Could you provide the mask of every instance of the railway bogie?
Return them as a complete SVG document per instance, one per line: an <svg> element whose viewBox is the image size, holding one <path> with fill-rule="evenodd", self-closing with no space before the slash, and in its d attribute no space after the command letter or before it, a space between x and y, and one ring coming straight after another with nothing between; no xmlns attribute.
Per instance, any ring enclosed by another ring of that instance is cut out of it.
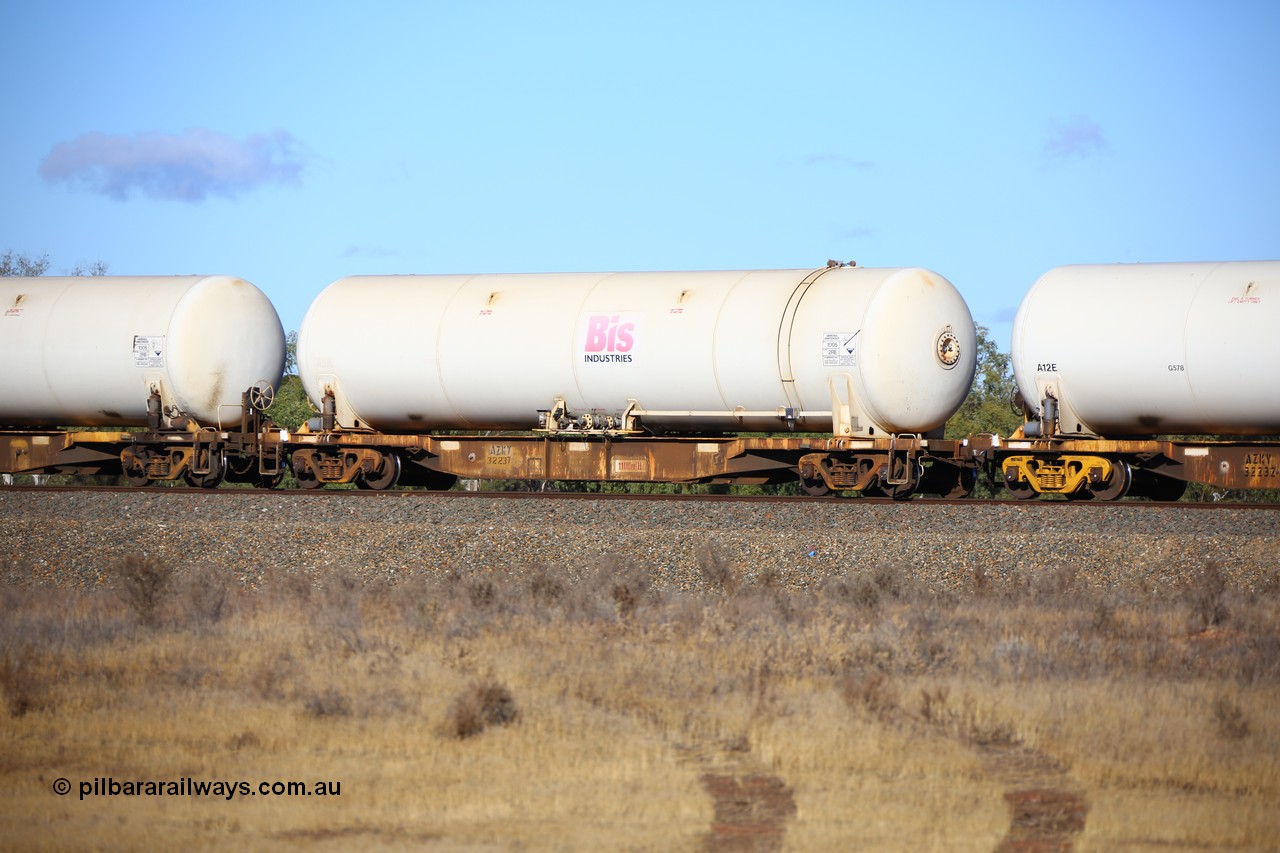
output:
<svg viewBox="0 0 1280 853"><path fill-rule="evenodd" d="M992 457L1006 486L1014 497L1028 498L1040 495L1060 495L1072 499L1116 500L1125 497L1144 497L1165 501L1178 499L1192 482L1229 490L1280 489L1280 448L1268 441L1185 441L1165 439L1072 439L1016 438L1003 442Z"/></svg>
<svg viewBox="0 0 1280 853"><path fill-rule="evenodd" d="M292 454L292 467L299 484L304 488L316 488L332 484L354 484L361 488L383 490L390 488L398 483L401 467L400 456L395 451L373 447L344 446L319 448L308 447L295 449Z"/></svg>

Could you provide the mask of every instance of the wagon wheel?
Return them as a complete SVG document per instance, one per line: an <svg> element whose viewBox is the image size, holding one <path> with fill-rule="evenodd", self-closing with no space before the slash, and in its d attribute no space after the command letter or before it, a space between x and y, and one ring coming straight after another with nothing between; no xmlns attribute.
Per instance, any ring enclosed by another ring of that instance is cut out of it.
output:
<svg viewBox="0 0 1280 853"><path fill-rule="evenodd" d="M804 458L794 471L802 491L809 496L819 497L829 494L831 490L823 475L823 463L827 460L817 460L810 458Z"/></svg>
<svg viewBox="0 0 1280 853"><path fill-rule="evenodd" d="M800 480L801 489L808 495L816 497L824 496L830 493L830 488L820 476L812 479L801 477Z"/></svg>
<svg viewBox="0 0 1280 853"><path fill-rule="evenodd" d="M389 451L383 454L381 470L374 474L364 474L357 482L357 488L375 490L386 490L395 485L399 478L401 470L400 456L394 452Z"/></svg>
<svg viewBox="0 0 1280 853"><path fill-rule="evenodd" d="M881 473L880 486L884 494L895 500L905 500L910 498L920 483L923 473L922 466L918 461L898 458L891 458ZM887 480L903 480L907 482L891 483Z"/></svg>
<svg viewBox="0 0 1280 853"><path fill-rule="evenodd" d="M131 486L144 487L150 484L151 480L146 473L146 459L144 455L125 453L122 457L122 472Z"/></svg>
<svg viewBox="0 0 1280 853"><path fill-rule="evenodd" d="M274 399L275 389L271 384L259 379L249 390L249 404L255 411L262 412L266 411L271 405Z"/></svg>
<svg viewBox="0 0 1280 853"><path fill-rule="evenodd" d="M298 485L300 489L320 489L323 485L311 470L307 470L305 474L301 473L297 475Z"/></svg>
<svg viewBox="0 0 1280 853"><path fill-rule="evenodd" d="M1105 482L1090 490L1095 499L1107 501L1118 500L1127 494L1132 484L1132 473L1129 464L1122 460L1113 460L1111 464L1111 477Z"/></svg>
<svg viewBox="0 0 1280 853"><path fill-rule="evenodd" d="M207 449L208 469L206 473L194 474L189 466L183 476L191 486L208 489L217 488L225 478L227 468L224 453L220 450Z"/></svg>
<svg viewBox="0 0 1280 853"><path fill-rule="evenodd" d="M319 489L324 485L320 480L316 472L302 455L295 454L292 459L292 464L299 489Z"/></svg>
<svg viewBox="0 0 1280 853"><path fill-rule="evenodd" d="M272 474L260 474L253 483L253 488L268 489L272 489L279 485L283 478L284 474L283 468Z"/></svg>
<svg viewBox="0 0 1280 853"><path fill-rule="evenodd" d="M948 499L969 498L975 490L979 474L975 468L961 468L957 471L954 483L950 489L943 496Z"/></svg>
<svg viewBox="0 0 1280 853"><path fill-rule="evenodd" d="M1036 498L1038 494L1032 485L1030 481L1022 479L1014 480L1009 479L1008 473L1004 479L1004 484L1011 497L1017 500L1028 500Z"/></svg>

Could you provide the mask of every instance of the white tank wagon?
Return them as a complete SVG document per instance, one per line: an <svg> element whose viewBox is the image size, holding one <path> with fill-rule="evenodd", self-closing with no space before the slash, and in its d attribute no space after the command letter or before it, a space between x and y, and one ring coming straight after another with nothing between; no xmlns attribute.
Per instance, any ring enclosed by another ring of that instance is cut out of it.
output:
<svg viewBox="0 0 1280 853"><path fill-rule="evenodd" d="M0 426L147 426L150 400L157 394L163 418L187 417L209 427L241 420L241 394L253 385L276 387L283 371L286 341L279 318L269 299L251 283L227 276L0 278Z"/></svg>
<svg viewBox="0 0 1280 853"><path fill-rule="evenodd" d="M975 332L967 306L950 282L926 269L857 269L832 262L817 270L352 277L331 284L313 303L299 331L298 360L302 382L323 417L291 440L292 466L304 486L350 481L375 490L403 482L439 487L450 478L778 484L797 479L814 495L834 489L908 496L916 491L958 495L973 488L977 459L939 433L969 391L975 364ZM355 333L376 317L377 339Z"/></svg>
<svg viewBox="0 0 1280 853"><path fill-rule="evenodd" d="M298 364L305 388L316 406L329 407L336 425L402 433L430 429L530 429L632 432L816 431L851 436L925 434L940 428L965 400L975 368L975 334L964 299L945 278L923 269L868 269L837 266L815 270L519 275L354 276L332 283L312 304L299 331ZM376 315L377 339L355 333Z"/></svg>
<svg viewBox="0 0 1280 853"><path fill-rule="evenodd" d="M1154 470L1175 478L1241 488L1273 488L1280 484L1270 448L1237 441L1188 447L1185 442L1151 440L1158 436L1206 435L1224 438L1280 434L1280 385L1271 366L1275 329L1280 328L1280 261L1060 266L1042 276L1025 296L1014 321L1011 351L1017 391L1029 422L1008 446L1014 451L1045 448L1053 441L1056 455L1021 455L1004 459L1005 480L1016 489L1077 494L1087 487L1103 497L1121 496ZM1166 483L1145 490L1166 497L1186 486Z"/></svg>
<svg viewBox="0 0 1280 853"><path fill-rule="evenodd" d="M267 297L251 283L228 276L0 278L0 472L13 473L125 474L136 485L182 477L201 487L214 487L228 477L269 486L281 477L279 441L260 440L259 430L284 368L285 340L279 317ZM128 432L110 431L111 427L143 428ZM69 432L65 427L93 427Z"/></svg>
<svg viewBox="0 0 1280 853"><path fill-rule="evenodd" d="M1109 436L1176 434L1255 435L1280 433L1280 385L1273 368L1276 329L1280 329L1280 262L1179 263L1063 266L1044 274L1025 296L1014 321L1011 354L1019 393L1051 433ZM1052 417L1045 419L1046 400Z"/></svg>

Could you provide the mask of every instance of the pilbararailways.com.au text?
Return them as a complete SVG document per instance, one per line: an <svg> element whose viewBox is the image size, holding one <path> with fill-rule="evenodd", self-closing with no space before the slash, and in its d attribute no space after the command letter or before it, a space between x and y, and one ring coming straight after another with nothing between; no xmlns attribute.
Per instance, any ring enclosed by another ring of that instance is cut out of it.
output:
<svg viewBox="0 0 1280 853"><path fill-rule="evenodd" d="M80 801L90 797L144 796L149 797L218 797L229 801L237 797L270 796L341 796L341 782L326 780L312 782L294 781L263 781L256 783L245 781L207 781L184 777L177 780L117 780L112 777L96 777L91 780L80 780L78 787ZM69 794L71 787L69 780L61 778L54 782L54 791L60 795Z"/></svg>

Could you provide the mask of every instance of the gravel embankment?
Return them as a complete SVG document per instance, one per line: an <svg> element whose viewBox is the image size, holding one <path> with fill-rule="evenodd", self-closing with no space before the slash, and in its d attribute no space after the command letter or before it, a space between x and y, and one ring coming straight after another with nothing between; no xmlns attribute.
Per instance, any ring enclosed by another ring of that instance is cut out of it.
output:
<svg viewBox="0 0 1280 853"><path fill-rule="evenodd" d="M593 565L632 561L650 567L660 587L689 588L703 584L698 568L699 552L710 545L749 576L772 564L787 582L800 588L832 575L889 565L906 571L928 585L955 588L968 584L979 567L995 579L1074 567L1079 580L1094 586L1133 585L1160 587L1217 560L1228 577L1245 589L1272 588L1280 568L1280 512L1263 510L1043 504L971 505L891 504L846 500L812 503L622 501L582 497L541 500L470 496L461 499L408 493L293 495L277 493L202 494L189 491L43 493L0 490L0 568L7 584L93 585L103 582L114 562L128 555L219 565L252 584L279 569L319 576L344 566L366 578L455 569L467 571L563 566L577 572Z"/></svg>

